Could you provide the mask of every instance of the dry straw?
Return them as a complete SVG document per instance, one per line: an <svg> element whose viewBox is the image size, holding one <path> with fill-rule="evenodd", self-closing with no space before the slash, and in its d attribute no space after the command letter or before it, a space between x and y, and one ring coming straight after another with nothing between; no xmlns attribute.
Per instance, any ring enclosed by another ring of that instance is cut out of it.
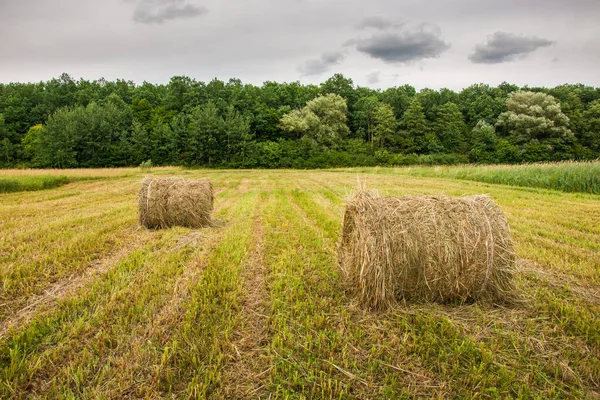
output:
<svg viewBox="0 0 600 400"><path fill-rule="evenodd" d="M140 224L148 228L164 228L174 226L180 226L196 228L212 226L211 214L213 209L213 188L211 182L207 179L161 178L144 178L142 182L139 197L139 218Z"/></svg>
<svg viewBox="0 0 600 400"><path fill-rule="evenodd" d="M401 299L409 301L466 302L477 300L488 300L492 302L501 302L508 300L514 290L515 257L507 219L497 205L486 195L459 198L443 197L382 197L375 193L362 190L347 201L339 250L339 261L351 289L356 292L362 304L369 308L385 308Z"/></svg>

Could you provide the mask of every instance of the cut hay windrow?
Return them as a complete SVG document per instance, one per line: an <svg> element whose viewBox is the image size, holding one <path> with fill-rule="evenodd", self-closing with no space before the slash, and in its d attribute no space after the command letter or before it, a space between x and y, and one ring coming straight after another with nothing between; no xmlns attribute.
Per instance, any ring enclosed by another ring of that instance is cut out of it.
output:
<svg viewBox="0 0 600 400"><path fill-rule="evenodd" d="M482 195L458 198L444 196L432 197L382 197L373 192L361 191L347 201L339 250L339 261L350 290L354 291L364 306L377 309L385 308L401 299L418 302L431 301L444 303L483 300L494 302L505 302L514 292L515 256L508 223L502 211L488 196Z"/></svg>
<svg viewBox="0 0 600 400"><path fill-rule="evenodd" d="M196 228L212 226L211 214L213 209L213 188L211 182L207 179L163 178L144 178L142 182L139 197L139 221L141 225L153 229L177 226Z"/></svg>

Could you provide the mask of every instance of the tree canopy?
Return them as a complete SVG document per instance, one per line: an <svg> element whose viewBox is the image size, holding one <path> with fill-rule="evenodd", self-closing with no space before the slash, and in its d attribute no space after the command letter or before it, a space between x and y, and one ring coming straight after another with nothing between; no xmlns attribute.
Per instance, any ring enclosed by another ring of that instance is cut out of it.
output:
<svg viewBox="0 0 600 400"><path fill-rule="evenodd" d="M600 157L600 89L579 84L544 88L522 88L506 83L494 87L483 84L472 85L460 91L423 89L418 91L409 84L381 90L358 86L349 78L337 73L319 85L267 82L260 86L245 84L238 79L202 81L176 75L167 84L135 83L123 80L76 80L66 74L45 82L0 84L0 167L112 167L138 165L149 160L155 165L178 165L224 167L321 167L389 164L477 162L481 163L546 161L572 159L592 159Z"/></svg>
<svg viewBox="0 0 600 400"><path fill-rule="evenodd" d="M552 96L547 94L528 91L517 91L510 94L506 103L508 110L499 115L496 125L499 130L511 143L519 148L525 161L562 160L572 158L574 138L573 134L569 127L569 118L562 112L560 103Z"/></svg>

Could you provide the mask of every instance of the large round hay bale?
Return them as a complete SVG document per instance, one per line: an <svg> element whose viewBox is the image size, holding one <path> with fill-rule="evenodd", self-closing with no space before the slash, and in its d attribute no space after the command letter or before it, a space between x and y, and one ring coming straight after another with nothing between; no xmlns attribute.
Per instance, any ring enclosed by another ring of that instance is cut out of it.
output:
<svg viewBox="0 0 600 400"><path fill-rule="evenodd" d="M179 226L198 228L212 225L211 215L213 208L213 188L211 182L207 179L161 178L145 178L142 182L139 197L139 220L141 225L151 229Z"/></svg>
<svg viewBox="0 0 600 400"><path fill-rule="evenodd" d="M362 304L369 308L384 308L403 298L408 301L465 302L480 300L503 302L514 289L515 257L507 219L497 205L486 195L457 198L443 196L435 197L382 197L373 193L362 191L347 201L339 250L339 262L351 289L356 292Z"/></svg>

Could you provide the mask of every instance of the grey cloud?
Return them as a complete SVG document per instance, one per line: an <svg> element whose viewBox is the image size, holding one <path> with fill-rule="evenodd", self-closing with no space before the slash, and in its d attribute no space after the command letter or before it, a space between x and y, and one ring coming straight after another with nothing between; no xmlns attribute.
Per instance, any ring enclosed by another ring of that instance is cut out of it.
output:
<svg viewBox="0 0 600 400"><path fill-rule="evenodd" d="M379 83L380 79L380 73L379 71L375 71L366 75L366 79L367 83L371 85Z"/></svg>
<svg viewBox="0 0 600 400"><path fill-rule="evenodd" d="M320 59L316 59L308 60L305 64L298 68L299 72L301 72L303 76L314 75L319 75L329 70L331 67L340 63L345 59L345 54L342 52L329 52L323 54Z"/></svg>
<svg viewBox="0 0 600 400"><path fill-rule="evenodd" d="M397 28L403 25L400 23L395 23L391 21L381 17L369 17L362 20L360 24L357 26L359 29L372 28L383 30L391 28Z"/></svg>
<svg viewBox="0 0 600 400"><path fill-rule="evenodd" d="M450 48L450 45L444 42L441 37L440 29L436 26L428 24L423 24L415 29L398 29L393 31L377 33L366 39L359 38L346 42L346 45L355 44L357 50L370 56L384 61L390 63L406 63L423 59L439 57L442 53Z"/></svg>
<svg viewBox="0 0 600 400"><path fill-rule="evenodd" d="M137 5L133 15L133 21L146 24L161 23L171 20L185 18L192 18L208 13L208 8L186 3L185 0L141 0Z"/></svg>
<svg viewBox="0 0 600 400"><path fill-rule="evenodd" d="M554 42L550 40L536 37L529 37L516 35L511 33L501 32L497 32L487 37L487 43L479 44L475 47L475 51L467 57L474 63L480 63L491 64L509 62L523 59L538 48L552 45Z"/></svg>

